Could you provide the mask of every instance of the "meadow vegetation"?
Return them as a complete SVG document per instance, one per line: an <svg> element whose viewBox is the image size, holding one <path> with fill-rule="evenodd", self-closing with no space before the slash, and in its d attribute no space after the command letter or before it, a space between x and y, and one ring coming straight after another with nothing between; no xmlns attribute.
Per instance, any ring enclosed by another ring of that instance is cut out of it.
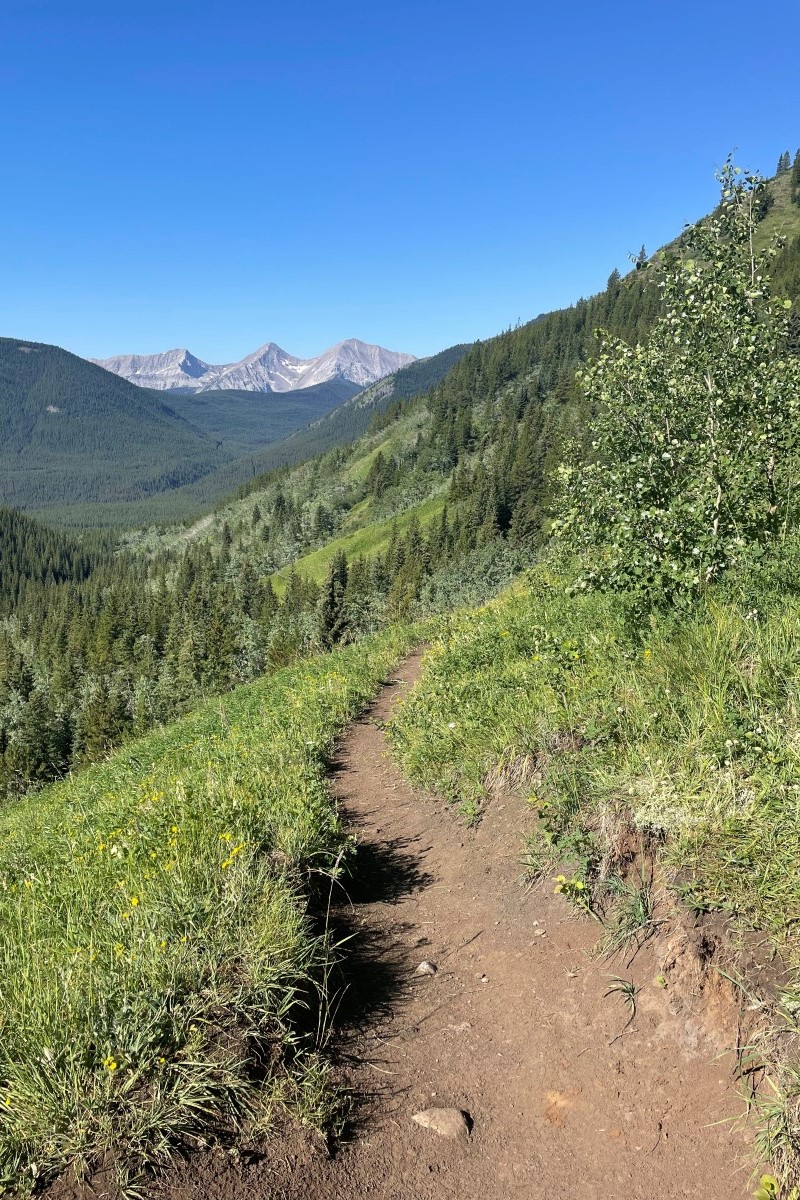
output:
<svg viewBox="0 0 800 1200"><path fill-rule="evenodd" d="M413 631L398 628L276 674L215 701L75 778L0 811L0 1181L11 1189L32 1188L68 1165L91 1170L109 1151L123 1181L144 1161L161 1162L175 1147L202 1144L203 1136L263 1121L278 1104L290 1104L301 1119L323 1121L332 1099L319 1080L326 969L333 948L309 919L308 902L313 889L325 895L350 846L326 791L325 771L334 738L359 711L412 641Z"/></svg>

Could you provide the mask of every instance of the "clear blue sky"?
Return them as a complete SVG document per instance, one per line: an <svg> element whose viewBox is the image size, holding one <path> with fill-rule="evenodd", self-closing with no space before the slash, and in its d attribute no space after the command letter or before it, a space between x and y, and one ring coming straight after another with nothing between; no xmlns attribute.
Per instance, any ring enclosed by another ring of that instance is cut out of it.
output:
<svg viewBox="0 0 800 1200"><path fill-rule="evenodd" d="M735 147L741 164L771 173L780 151L800 145L797 75L800 15L796 0L754 6L734 0L536 4L532 0L282 3L236 0L4 0L0 9L2 137L0 333L59 344L86 356L187 346L209 362L233 361L269 339L304 357L350 335L420 355L483 336L597 290L641 243L653 249L715 203L714 167Z"/></svg>

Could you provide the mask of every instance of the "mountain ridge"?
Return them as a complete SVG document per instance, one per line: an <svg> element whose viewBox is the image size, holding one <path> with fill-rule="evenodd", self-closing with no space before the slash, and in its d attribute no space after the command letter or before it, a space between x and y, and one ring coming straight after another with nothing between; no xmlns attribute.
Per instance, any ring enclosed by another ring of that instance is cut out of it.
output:
<svg viewBox="0 0 800 1200"><path fill-rule="evenodd" d="M88 361L138 386L161 391L200 392L222 390L265 392L284 392L305 389L335 379L343 379L364 388L416 361L417 357L350 338L331 346L315 357L304 359L292 355L273 342L268 342L236 362L227 364L211 364L199 358L186 348L178 348L149 355L124 354L102 359L92 358Z"/></svg>

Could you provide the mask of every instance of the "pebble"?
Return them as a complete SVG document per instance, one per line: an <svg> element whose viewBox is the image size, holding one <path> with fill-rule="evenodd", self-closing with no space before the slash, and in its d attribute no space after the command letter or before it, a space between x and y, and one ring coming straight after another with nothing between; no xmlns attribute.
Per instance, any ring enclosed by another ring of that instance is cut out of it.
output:
<svg viewBox="0 0 800 1200"><path fill-rule="evenodd" d="M414 976L434 976L437 972L437 965L427 960L423 960L417 967L414 972Z"/></svg>
<svg viewBox="0 0 800 1200"><path fill-rule="evenodd" d="M465 1115L462 1111L456 1108L430 1108L412 1115L412 1120L423 1127L431 1129L439 1135L452 1140L469 1138L470 1128Z"/></svg>

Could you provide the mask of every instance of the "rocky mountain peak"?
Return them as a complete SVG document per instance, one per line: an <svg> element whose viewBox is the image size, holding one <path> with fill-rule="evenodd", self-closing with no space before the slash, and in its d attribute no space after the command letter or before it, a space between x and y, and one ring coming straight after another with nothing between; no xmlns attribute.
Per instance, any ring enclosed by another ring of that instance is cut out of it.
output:
<svg viewBox="0 0 800 1200"><path fill-rule="evenodd" d="M140 386L162 390L201 391L230 389L264 392L286 392L308 387L341 377L364 388L416 360L413 355L388 350L351 337L331 347L315 358L301 359L289 354L274 342L269 341L236 363L219 365L209 364L184 348L148 355L121 355L106 359L91 359L94 363Z"/></svg>

